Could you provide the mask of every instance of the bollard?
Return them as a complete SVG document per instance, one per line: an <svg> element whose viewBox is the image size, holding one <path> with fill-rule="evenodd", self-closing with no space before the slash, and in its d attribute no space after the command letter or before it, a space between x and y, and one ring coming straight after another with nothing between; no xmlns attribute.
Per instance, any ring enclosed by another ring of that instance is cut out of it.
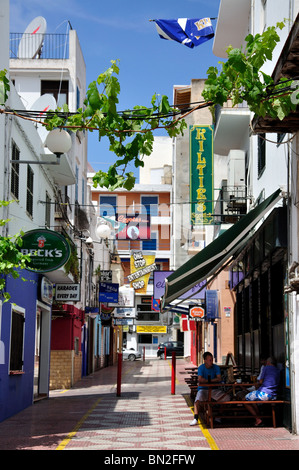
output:
<svg viewBox="0 0 299 470"><path fill-rule="evenodd" d="M143 361L145 361L145 345L143 348Z"/></svg>
<svg viewBox="0 0 299 470"><path fill-rule="evenodd" d="M167 351L166 347L164 347L164 358L166 361L167 355L166 351Z"/></svg>
<svg viewBox="0 0 299 470"><path fill-rule="evenodd" d="M122 353L118 353L118 362L117 379L117 395L118 397L121 396L121 382L122 364Z"/></svg>
<svg viewBox="0 0 299 470"><path fill-rule="evenodd" d="M176 368L176 356L174 350L172 353L172 370L171 387L171 394L174 395L175 395L175 386Z"/></svg>

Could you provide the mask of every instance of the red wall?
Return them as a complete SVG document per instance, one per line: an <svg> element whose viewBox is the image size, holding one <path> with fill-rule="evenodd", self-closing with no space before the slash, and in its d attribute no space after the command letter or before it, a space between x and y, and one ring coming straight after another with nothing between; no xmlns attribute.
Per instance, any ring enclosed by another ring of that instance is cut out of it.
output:
<svg viewBox="0 0 299 470"><path fill-rule="evenodd" d="M77 337L79 338L79 350L81 350L81 330L84 319L83 313L79 310L70 305L66 307L73 307L75 313L69 313L65 312L65 316L59 316L55 318L55 312L53 312L54 319L52 320L51 331L51 350L74 350L74 338Z"/></svg>

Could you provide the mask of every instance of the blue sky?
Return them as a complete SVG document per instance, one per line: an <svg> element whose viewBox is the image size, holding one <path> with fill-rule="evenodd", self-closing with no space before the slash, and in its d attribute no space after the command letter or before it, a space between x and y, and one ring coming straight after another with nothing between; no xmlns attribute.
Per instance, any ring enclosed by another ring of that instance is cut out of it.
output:
<svg viewBox="0 0 299 470"><path fill-rule="evenodd" d="M150 106L151 97L155 93L168 95L171 104L174 85L189 85L191 79L205 78L208 67L217 64L220 59L214 56L212 51L213 39L195 48L191 49L176 42L159 39L155 25L150 19L170 19L182 17L192 18L217 17L220 0L153 0L149 2L142 0L51 0L47 2L40 0L10 0L10 31L22 33L33 18L41 15L47 20L47 33L63 33L67 31L67 20L77 32L85 60L87 84L96 79L98 75L109 67L112 59L120 59L120 71L119 78L121 89L119 110L131 109L136 105ZM114 161L114 156L108 149L107 139L103 139L99 144L96 133L91 133L88 138L88 160L96 171L100 169L107 170L110 163ZM215 20L212 26L216 26Z"/></svg>

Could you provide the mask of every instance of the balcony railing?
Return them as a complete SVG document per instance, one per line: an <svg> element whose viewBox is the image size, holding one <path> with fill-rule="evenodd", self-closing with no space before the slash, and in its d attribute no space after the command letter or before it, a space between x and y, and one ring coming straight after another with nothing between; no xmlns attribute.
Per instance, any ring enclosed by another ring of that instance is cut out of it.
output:
<svg viewBox="0 0 299 470"><path fill-rule="evenodd" d="M69 34L45 34L38 39L35 34L34 39L32 34L14 33L10 33L10 59L17 59L65 59L69 59ZM43 42L39 49L34 46L41 42ZM19 56L19 50L23 51L20 58ZM20 45L21 39L22 41L21 47Z"/></svg>
<svg viewBox="0 0 299 470"><path fill-rule="evenodd" d="M242 101L244 102L238 104L233 107L232 104L232 100L229 100L222 105L224 106L221 106L217 104L215 107L215 120L214 125L216 126L220 117L222 111L233 110L248 110L248 105L246 101Z"/></svg>
<svg viewBox="0 0 299 470"><path fill-rule="evenodd" d="M245 185L237 186L229 186L223 185L219 193L219 196L215 205L215 214L219 214L219 216L215 217L215 224L230 223L234 223L239 220L240 216L246 214L247 210L247 189Z"/></svg>

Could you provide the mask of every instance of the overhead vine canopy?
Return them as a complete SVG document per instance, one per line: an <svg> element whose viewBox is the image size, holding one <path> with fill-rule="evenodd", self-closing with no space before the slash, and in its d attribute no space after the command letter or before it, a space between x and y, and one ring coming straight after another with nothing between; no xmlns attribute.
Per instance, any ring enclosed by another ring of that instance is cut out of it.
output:
<svg viewBox="0 0 299 470"><path fill-rule="evenodd" d="M244 49L228 47L227 51L228 57L225 62L219 62L221 70L216 67L210 67L207 71L207 77L202 95L205 101L193 106L186 104L186 110L177 109L170 105L167 97L155 94L151 100L150 106L135 106L132 110L118 111L117 106L119 102L120 86L118 79L119 70L118 61L113 60L110 67L88 86L83 108L79 108L75 113L70 113L67 106L48 112L43 123L49 131L56 127L66 128L73 131L82 130L97 132L100 140L105 136L109 139L109 149L115 156L115 161L106 172L98 171L93 178L94 186L106 187L110 190L122 187L128 190L133 189L135 182L134 173L126 170L132 162L136 168L144 165L143 157L151 154L153 149L154 130L164 128L170 137L182 135L187 126L184 117L184 112L189 113L206 106L210 107L212 111L215 105L222 105L231 99L233 107L245 101L252 112L259 116L268 116L282 120L295 109L297 100L290 99L294 94L291 80L284 79L275 84L272 78L261 70L267 60L272 60L273 51L280 39L277 31L285 26L285 21L269 27L261 34L254 35L249 34L245 39L246 45ZM0 74L0 91L1 103L5 105L10 85L3 70ZM27 118L23 113L5 109L0 112L12 112L20 117ZM38 113L34 117L31 110L31 119L37 120Z"/></svg>
<svg viewBox="0 0 299 470"><path fill-rule="evenodd" d="M282 120L292 111L296 109L296 100L292 100L291 97L294 92L292 85L292 80L285 78L274 84L272 77L268 75L261 70L265 63L273 58L273 51L280 40L279 35L277 31L285 26L285 22L280 22L273 26L267 28L263 34L249 35L244 39L246 43L245 48L238 48L228 47L227 52L228 57L226 62L218 62L222 65L220 72L217 67L211 67L206 71L208 75L203 93L204 99L213 103L214 107L217 103L221 106L230 99L233 107L245 101L250 110L258 116L265 117L266 115L270 117Z"/></svg>
<svg viewBox="0 0 299 470"><path fill-rule="evenodd" d="M116 161L110 167L107 173L99 170L94 177L94 186L108 187L111 191L119 186L129 190L134 187L135 179L133 172L125 172L129 163L133 162L136 168L144 165L142 156L152 154L154 137L153 130L164 127L171 138L183 132L186 126L185 122L179 118L175 120L176 111L171 108L167 97L163 95L159 100L159 95L154 95L151 100L151 107L136 106L131 110L119 112L117 108L120 85L117 77L119 70L117 61L112 60L110 68L98 76L97 80L89 84L84 105L84 109L80 109L74 114L65 119L56 115L46 120L48 130L63 126L72 129L87 129L91 131L97 131L100 139L105 136L109 139L110 145L109 149L116 155Z"/></svg>

